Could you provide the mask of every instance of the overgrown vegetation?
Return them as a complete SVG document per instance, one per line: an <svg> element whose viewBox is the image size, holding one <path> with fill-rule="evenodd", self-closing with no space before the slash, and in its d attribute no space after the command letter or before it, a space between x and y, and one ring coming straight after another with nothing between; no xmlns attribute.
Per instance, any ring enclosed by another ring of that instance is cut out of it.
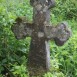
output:
<svg viewBox="0 0 77 77"><path fill-rule="evenodd" d="M16 17L21 16L25 16L27 20L27 21L31 22L32 20L32 8L29 4L29 0L0 0L0 77L28 77L28 72L26 67L28 55L30 40L30 38L27 38L23 40L16 40L13 33L12 34L11 27L13 23L16 18ZM72 30L72 37L70 39L64 46L60 47L56 46L54 42L52 41L51 40L50 45L51 51L50 49L51 55L51 65L50 72L44 75L44 77L77 77L77 29L77 0L56 0L56 7L53 9L51 9L52 13L51 14L51 22L56 25L58 23L66 20L69 24L69 26Z"/></svg>

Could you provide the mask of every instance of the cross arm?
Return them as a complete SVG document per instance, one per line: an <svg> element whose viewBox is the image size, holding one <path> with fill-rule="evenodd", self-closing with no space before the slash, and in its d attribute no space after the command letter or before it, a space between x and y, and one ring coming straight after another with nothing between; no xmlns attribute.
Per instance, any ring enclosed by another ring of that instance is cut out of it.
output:
<svg viewBox="0 0 77 77"><path fill-rule="evenodd" d="M11 29L14 34L17 40L18 39L23 39L28 36L31 36L32 35L33 27L33 23L27 23L22 19L24 18L19 17L17 18L16 18L15 22L11 28Z"/></svg>
<svg viewBox="0 0 77 77"><path fill-rule="evenodd" d="M53 26L46 26L44 30L45 31L45 35L47 39L54 39L54 40L56 44L56 45L61 46L69 39L71 35L71 31L68 27L68 24L65 22L63 22L59 24L55 27Z"/></svg>

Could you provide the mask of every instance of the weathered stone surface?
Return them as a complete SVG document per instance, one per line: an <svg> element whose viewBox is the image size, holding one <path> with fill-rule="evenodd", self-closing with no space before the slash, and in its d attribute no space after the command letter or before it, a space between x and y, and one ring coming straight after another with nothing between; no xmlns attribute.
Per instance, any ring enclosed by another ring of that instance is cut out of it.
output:
<svg viewBox="0 0 77 77"><path fill-rule="evenodd" d="M34 76L41 75L48 71L50 67L50 55L49 48L48 41L44 40L46 39L41 38L37 39L39 38L32 38L31 44L30 47L29 58L28 63L28 67L30 75Z"/></svg>
<svg viewBox="0 0 77 77"><path fill-rule="evenodd" d="M23 39L28 36L31 36L32 34L33 28L33 24L29 23L26 23L26 20L25 22L21 19L23 18L18 17L15 21L15 22L11 28L17 40L18 39Z"/></svg>
<svg viewBox="0 0 77 77"><path fill-rule="evenodd" d="M54 40L56 44L56 45L61 46L68 40L71 35L71 30L69 29L67 24L65 23L67 22L63 22L59 24L55 27L51 25L50 27L50 8L54 7L55 5L55 1L53 0L30 0L30 3L33 7L33 22L32 24L30 23L23 22L25 21L20 18L17 18L16 21L12 27L12 30L15 35L16 38L19 39L25 38L25 37L29 36L33 39L31 39L30 50L28 60L28 68L30 76L30 77L35 76L41 75L45 73L49 70L50 66L50 56L49 43L48 45L49 40L55 39Z"/></svg>
<svg viewBox="0 0 77 77"><path fill-rule="evenodd" d="M59 24L55 27L51 26L45 26L44 33L45 31L45 35L47 39L54 39L55 43L59 46L61 46L68 40L71 35L71 31L68 27L68 26L67 22L63 22Z"/></svg>
<svg viewBox="0 0 77 77"><path fill-rule="evenodd" d="M64 44L69 38L70 36L71 38L71 33L72 35L70 28L69 30L67 22L63 22L59 24L56 29L57 32L55 33L56 35L54 39L54 40L56 44L56 45L60 46L64 45Z"/></svg>
<svg viewBox="0 0 77 77"><path fill-rule="evenodd" d="M41 6L45 5L49 7L47 8L51 8L55 6L55 0L30 0L30 4L33 6L36 6L38 3L41 4L43 5Z"/></svg>

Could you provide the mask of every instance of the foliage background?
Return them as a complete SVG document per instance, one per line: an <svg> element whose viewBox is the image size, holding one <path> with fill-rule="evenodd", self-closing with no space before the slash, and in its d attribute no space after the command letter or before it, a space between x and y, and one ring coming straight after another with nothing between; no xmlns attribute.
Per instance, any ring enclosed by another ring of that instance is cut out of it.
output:
<svg viewBox="0 0 77 77"><path fill-rule="evenodd" d="M29 3L29 0L0 0L0 77L28 77L28 72L26 67L28 54L30 42L31 38L27 38L23 40L16 40L14 36L14 35L11 30L11 26L12 26L16 18L16 17L21 16L25 16L27 20L27 21L31 22L32 20L32 8ZM56 7L53 9L51 9L51 23L56 25L58 23L62 21L67 21L69 24L69 26L72 30L72 37L70 39L64 46L60 47L56 46L54 42L52 40L50 43L51 62L51 66L50 70L51 70L50 72L44 75L44 77L77 77L77 0L56 0Z"/></svg>

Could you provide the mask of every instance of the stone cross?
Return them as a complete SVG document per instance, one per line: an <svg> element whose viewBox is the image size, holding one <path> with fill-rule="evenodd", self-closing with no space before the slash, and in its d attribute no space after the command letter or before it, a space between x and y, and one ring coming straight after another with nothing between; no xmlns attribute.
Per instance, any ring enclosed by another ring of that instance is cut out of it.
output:
<svg viewBox="0 0 77 77"><path fill-rule="evenodd" d="M48 70L49 72L50 64L50 50L48 42L49 44L49 40L53 40L52 39L55 41L56 45L61 46L68 40L71 35L71 31L68 27L66 22L63 22L59 24L56 26L54 26L50 25L50 9L55 6L55 1L53 0L30 0L31 7L32 5L33 7L33 23L28 23L21 18L19 16L16 20L16 24L15 22L13 26L12 25L12 30L15 35L16 39L22 39L26 37L31 37L30 51L29 53L28 64L28 68L30 76L30 77L34 76L38 76L43 74L47 72Z"/></svg>

